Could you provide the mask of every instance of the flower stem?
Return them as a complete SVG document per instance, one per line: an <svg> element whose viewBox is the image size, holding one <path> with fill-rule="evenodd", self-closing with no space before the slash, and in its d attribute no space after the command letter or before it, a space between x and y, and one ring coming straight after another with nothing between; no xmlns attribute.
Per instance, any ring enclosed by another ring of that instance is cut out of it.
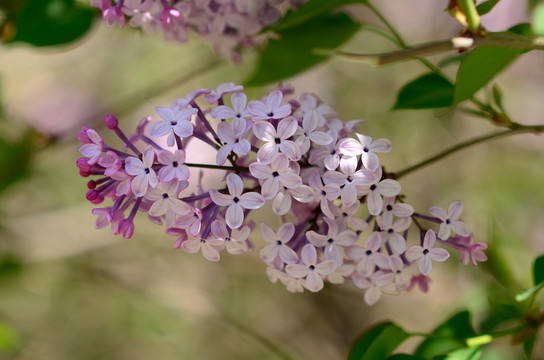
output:
<svg viewBox="0 0 544 360"><path fill-rule="evenodd" d="M476 8L475 2L472 0L458 0L458 3L466 18L468 26L468 30L474 35L476 36L480 35L481 29L482 31L480 17Z"/></svg>
<svg viewBox="0 0 544 360"><path fill-rule="evenodd" d="M186 163L185 161L184 165L191 167L201 168L212 169L227 170L247 172L249 173L249 169L248 167L236 166L237 167L218 165L209 164L191 163Z"/></svg>
<svg viewBox="0 0 544 360"><path fill-rule="evenodd" d="M440 160L459 151L474 145L502 137L523 133L540 133L544 132L544 125L532 125L528 126L524 125L514 124L511 128L498 132L496 132L469 140L462 142L447 149L437 154L414 165L388 175L393 179L397 179Z"/></svg>

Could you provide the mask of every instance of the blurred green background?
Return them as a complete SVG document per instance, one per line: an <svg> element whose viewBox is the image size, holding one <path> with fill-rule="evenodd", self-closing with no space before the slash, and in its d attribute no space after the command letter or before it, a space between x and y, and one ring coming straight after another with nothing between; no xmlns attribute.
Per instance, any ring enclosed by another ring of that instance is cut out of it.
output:
<svg viewBox="0 0 544 360"><path fill-rule="evenodd" d="M328 286L321 293L290 294L279 284L270 283L257 253L262 241L255 236L257 251L237 257L224 254L219 265L206 261L200 254L192 255L172 249L173 238L141 216L137 216L135 237L125 241L105 230L95 230L91 204L85 200L86 179L80 178L74 162L79 156L76 132L85 124L106 135L102 121L107 112L116 114L127 133L146 115L197 88L214 88L223 81L243 82L252 71L256 56L248 52L241 66L218 60L210 49L193 37L188 44L164 43L159 35L148 36L129 28L107 27L99 20L82 39L61 47L38 48L18 43L0 47L1 161L16 158L11 166L2 166L0 207L0 359L120 359L344 359L353 340L371 324L388 318L413 332L429 332L447 316L465 307L473 311L477 323L487 311L487 296L500 296L508 286L520 290L531 285L530 268L533 258L544 253L544 145L542 135L520 135L472 147L402 179L403 193L416 210L424 213L432 206L447 207L452 200L461 200L465 206L463 217L479 241L489 242L491 267L503 264L501 277L494 279L484 267L461 266L455 253L448 262L433 267L431 290L425 295L416 290L399 296L386 296L373 308L364 304L363 293L351 284ZM495 127L483 120L452 111L390 111L401 86L426 71L419 63L407 62L380 68L334 59L288 81L298 93L313 92L338 112L341 120L367 119L360 131L376 138L385 137L393 141L393 151L380 157L387 170L397 171L460 141L492 131ZM505 107L513 119L525 125L543 123L544 54L533 52L521 58L495 80L504 92ZM450 37L462 29L444 10L445 1L416 0L408 2L389 1L379 5L411 44ZM484 22L490 30L501 30L524 20L525 10L518 0L503 0ZM362 31L344 46L348 51L369 53L392 50L392 46L373 34ZM485 349L484 359L517 359L522 353L505 339ZM352 13L365 24L378 24L378 20L364 9L353 6ZM255 99L265 95L268 88L251 88L246 92ZM256 223L267 217L267 209L254 213ZM414 338L401 346L409 351L421 339ZM544 358L543 344L538 344L536 358ZM453 77L454 67L445 69Z"/></svg>

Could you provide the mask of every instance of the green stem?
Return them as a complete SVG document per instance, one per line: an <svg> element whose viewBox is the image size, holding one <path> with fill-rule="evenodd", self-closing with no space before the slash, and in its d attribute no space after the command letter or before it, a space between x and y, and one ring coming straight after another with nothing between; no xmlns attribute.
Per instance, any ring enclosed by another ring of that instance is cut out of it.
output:
<svg viewBox="0 0 544 360"><path fill-rule="evenodd" d="M523 133L540 133L544 132L544 125L534 125L530 126L516 125L511 128L498 132L496 132L469 140L458 144L447 149L435 155L416 164L391 174L390 177L397 179L417 170L433 163L459 151L474 145L502 137Z"/></svg>
<svg viewBox="0 0 544 360"><path fill-rule="evenodd" d="M476 8L474 0L458 0L458 4L459 4L466 18L468 24L468 28L470 32L474 35L479 35L481 28L481 24L480 17Z"/></svg>

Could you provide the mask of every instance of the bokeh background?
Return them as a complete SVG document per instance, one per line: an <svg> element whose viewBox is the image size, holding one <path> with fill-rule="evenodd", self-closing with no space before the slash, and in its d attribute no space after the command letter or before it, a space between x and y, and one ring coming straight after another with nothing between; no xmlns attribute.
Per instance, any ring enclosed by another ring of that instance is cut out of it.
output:
<svg viewBox="0 0 544 360"><path fill-rule="evenodd" d="M435 265L429 293L414 291L397 296L386 296L372 308L363 303L363 293L351 284L328 286L320 293L291 294L280 284L270 284L257 252L240 256L224 255L218 264L209 263L199 254L191 255L172 248L173 239L143 217L137 217L135 237L125 241L106 230L94 230L93 206L85 200L86 179L80 178L74 162L79 156L76 132L84 124L106 134L101 121L107 113L116 114L127 133L145 116L154 115L154 106L163 106L197 88L214 88L223 81L241 82L251 74L256 56L248 51L241 66L218 60L209 48L194 37L186 44L164 43L159 35L146 35L129 28L108 27L99 20L81 40L62 47L38 48L20 44L0 46L1 137L14 144L27 136L32 138L32 152L20 155L32 157L28 173L0 192L0 358L23 360L40 359L70 360L103 359L342 359L357 336L371 324L388 319L413 332L428 332L455 311L470 308L476 324L487 313L487 298L506 292L505 286L530 287L530 265L536 256L544 253L544 144L542 135L520 135L471 147L402 179L403 195L421 213L433 206L447 207L451 200L461 200L465 206L463 217L479 241L489 242L489 265L461 266L455 253L448 262ZM393 151L380 157L387 170L396 171L458 142L495 130L493 124L457 111L390 111L401 86L426 71L419 63L406 62L380 68L334 59L289 80L299 94L311 91L336 110L342 120L366 119L361 131L376 138L385 137L393 141ZM504 105L513 119L524 124L544 123L544 54L534 51L521 58L495 80L504 92ZM377 4L411 44L450 37L458 33L462 27L443 10L447 2L433 0L389 1ZM482 21L489 30L502 30L527 19L524 1L504 0ZM363 30L345 45L345 50L368 53L393 50L391 44ZM522 353L505 339L486 349L484 359L517 359ZM362 7L350 9L364 23L380 26L378 20ZM246 93L258 99L271 88L250 88ZM270 219L270 211L258 210L253 220ZM404 351L413 348L421 338L411 339L401 346ZM544 358L543 345L538 344L536 358ZM208 184L220 181L219 175L209 177ZM3 146L2 151L17 151L17 147ZM255 235L257 249L264 243ZM455 67L445 69L453 77ZM443 56L431 57L438 62Z"/></svg>

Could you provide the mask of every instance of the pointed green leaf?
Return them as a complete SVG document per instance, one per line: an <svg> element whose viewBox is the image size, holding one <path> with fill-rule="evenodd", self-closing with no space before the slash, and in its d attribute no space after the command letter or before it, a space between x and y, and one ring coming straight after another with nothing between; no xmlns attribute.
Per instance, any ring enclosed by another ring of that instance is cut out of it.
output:
<svg viewBox="0 0 544 360"><path fill-rule="evenodd" d="M492 93L495 104L504 112L504 110L502 100L502 96L503 98L502 92L498 86L497 84L494 84L492 88Z"/></svg>
<svg viewBox="0 0 544 360"><path fill-rule="evenodd" d="M278 32L280 39L271 39L265 48L260 54L255 72L245 84L249 86L259 86L279 81L295 75L329 58L327 56L314 54L313 50L317 48L324 49L334 49L345 42L361 27L344 13L334 13L313 18L305 22Z"/></svg>
<svg viewBox="0 0 544 360"><path fill-rule="evenodd" d="M12 15L16 26L16 35L10 42L25 42L37 46L48 46L64 44L76 40L88 31L92 23L94 11L87 6L73 0L31 0L26 7L19 12Z"/></svg>
<svg viewBox="0 0 544 360"><path fill-rule="evenodd" d="M534 287L527 289L526 289L519 293L515 296L516 301L520 302L524 301L528 299L532 296L537 293L542 289L544 288L544 282L541 282L541 283Z"/></svg>
<svg viewBox="0 0 544 360"><path fill-rule="evenodd" d="M529 359L531 359L534 348L536 342L537 334L533 332L527 339L523 344L523 349L525 356Z"/></svg>
<svg viewBox="0 0 544 360"><path fill-rule="evenodd" d="M513 62L524 50L520 49L493 47L481 47L473 50L467 55L461 64L458 71L454 94L453 104L457 104L473 96L476 92L490 81L499 73Z"/></svg>
<svg viewBox="0 0 544 360"><path fill-rule="evenodd" d="M400 91L393 109L425 109L443 107L452 105L453 98L454 86L450 81L435 73L427 73L412 81L405 85Z"/></svg>
<svg viewBox="0 0 544 360"><path fill-rule="evenodd" d="M348 360L365 360L384 359L389 355L403 342L411 335L398 326L391 322L385 322L374 326L361 335L352 346L348 356Z"/></svg>
<svg viewBox="0 0 544 360"><path fill-rule="evenodd" d="M544 255L542 255L535 260L533 264L533 278L534 284L535 286L543 282L544 282Z"/></svg>
<svg viewBox="0 0 544 360"><path fill-rule="evenodd" d="M280 30L297 25L312 18L323 14L340 7L353 4L363 4L367 2L367 0L338 0L334 1L328 0L310 0L294 11L289 12L277 23L268 29L275 31Z"/></svg>
<svg viewBox="0 0 544 360"><path fill-rule="evenodd" d="M440 355L444 355L458 349L466 347L464 339L477 335L476 334L472 327L470 320L470 313L467 311L463 311L456 314L437 327L432 333L435 337L426 339L419 345L414 354L420 356L427 358L431 358Z"/></svg>
<svg viewBox="0 0 544 360"><path fill-rule="evenodd" d="M479 15L483 15L486 14L492 10L493 8L500 0L488 0L478 5L477 8L476 8Z"/></svg>

